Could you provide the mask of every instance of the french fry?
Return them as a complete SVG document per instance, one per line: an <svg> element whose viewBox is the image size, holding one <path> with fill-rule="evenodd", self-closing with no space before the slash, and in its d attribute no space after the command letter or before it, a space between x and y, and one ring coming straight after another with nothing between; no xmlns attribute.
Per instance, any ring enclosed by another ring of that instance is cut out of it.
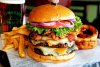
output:
<svg viewBox="0 0 100 67"><path fill-rule="evenodd" d="M13 39L11 38L12 37L8 38L8 43L11 44L13 43Z"/></svg>
<svg viewBox="0 0 100 67"><path fill-rule="evenodd" d="M8 40L6 38L4 41L4 45L7 45L8 44Z"/></svg>
<svg viewBox="0 0 100 67"><path fill-rule="evenodd" d="M9 49L13 48L13 44L7 44L7 46L6 44L2 50L5 51L9 50Z"/></svg>
<svg viewBox="0 0 100 67"><path fill-rule="evenodd" d="M26 57L25 50L24 40L24 36L22 35L20 35L19 42L19 48L18 53L19 51L19 56L23 58Z"/></svg>
<svg viewBox="0 0 100 67"><path fill-rule="evenodd" d="M20 27L13 27L12 31L8 32L4 32L3 34L4 34L2 37L2 38L4 41L5 46L4 46L3 50L6 51L12 48L15 48L13 49L18 50L19 56L22 58L26 57L25 48L27 48L29 44L31 44L27 37L28 36L30 32L26 27L27 26L23 25Z"/></svg>
<svg viewBox="0 0 100 67"><path fill-rule="evenodd" d="M13 26L12 31L18 30L20 28L16 27L14 27Z"/></svg>
<svg viewBox="0 0 100 67"><path fill-rule="evenodd" d="M17 34L17 31L12 31L8 32L4 32L3 34L12 36Z"/></svg>
<svg viewBox="0 0 100 67"><path fill-rule="evenodd" d="M18 43L17 39L13 39L14 48L17 49L18 49L19 44Z"/></svg>
<svg viewBox="0 0 100 67"><path fill-rule="evenodd" d="M26 25L22 25L22 26L19 27L21 28L26 28Z"/></svg>
<svg viewBox="0 0 100 67"><path fill-rule="evenodd" d="M11 37L11 38L15 39L13 38L19 38L19 34L17 34Z"/></svg>
<svg viewBox="0 0 100 67"><path fill-rule="evenodd" d="M2 38L0 39L6 39L6 36L4 35L0 37Z"/></svg>
<svg viewBox="0 0 100 67"><path fill-rule="evenodd" d="M30 31L24 28L20 28L20 29L16 31L20 34L26 35L29 35Z"/></svg>
<svg viewBox="0 0 100 67"><path fill-rule="evenodd" d="M1 39L8 39L9 37L9 36L4 34L4 35L1 36Z"/></svg>
<svg viewBox="0 0 100 67"><path fill-rule="evenodd" d="M4 40L5 45L8 44L12 44L13 43L13 39L9 36L6 36Z"/></svg>

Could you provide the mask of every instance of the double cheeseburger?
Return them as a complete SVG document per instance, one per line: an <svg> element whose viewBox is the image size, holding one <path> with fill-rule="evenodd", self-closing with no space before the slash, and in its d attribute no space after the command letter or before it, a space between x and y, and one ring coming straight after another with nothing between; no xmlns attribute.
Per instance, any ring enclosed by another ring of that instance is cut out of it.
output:
<svg viewBox="0 0 100 67"><path fill-rule="evenodd" d="M80 18L74 15L74 14L70 9L60 5L56 5L46 4L44 5L42 5L37 7L31 11L29 15L28 22L26 25L27 27L31 32L29 36L29 38L32 44L30 46L29 44L28 51L28 55L33 59L37 61L43 62L47 62L58 63L67 61L74 57L75 55L74 51L77 49L74 44L74 42L77 36L78 30L82 24Z"/></svg>

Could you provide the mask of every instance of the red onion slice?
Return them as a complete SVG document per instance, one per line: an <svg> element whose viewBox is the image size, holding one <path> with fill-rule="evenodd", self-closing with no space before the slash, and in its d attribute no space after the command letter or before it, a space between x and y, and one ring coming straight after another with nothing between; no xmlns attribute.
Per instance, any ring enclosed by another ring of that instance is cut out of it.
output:
<svg viewBox="0 0 100 67"><path fill-rule="evenodd" d="M30 25L33 26L40 26L38 25L40 24L36 23L31 22Z"/></svg>
<svg viewBox="0 0 100 67"><path fill-rule="evenodd" d="M76 20L73 19L67 20L71 23L64 24L66 23L62 23L61 21L58 21L47 23L46 22L40 23L31 22L30 25L33 26L53 26L57 24L59 24L61 28L62 27L66 27L70 28L74 27L74 23L72 23Z"/></svg>
<svg viewBox="0 0 100 67"><path fill-rule="evenodd" d="M56 22L45 23L44 21L44 23L40 23L41 26L52 26L56 24Z"/></svg>
<svg viewBox="0 0 100 67"><path fill-rule="evenodd" d="M37 23L31 22L30 25L33 26L52 26L56 24L56 22L44 23L46 22L42 23Z"/></svg>
<svg viewBox="0 0 100 67"><path fill-rule="evenodd" d="M72 22L71 21L70 25L64 24L63 26L67 27L72 28L74 27L74 23Z"/></svg>
<svg viewBox="0 0 100 67"><path fill-rule="evenodd" d="M75 22L77 20L73 19L69 19L70 22Z"/></svg>

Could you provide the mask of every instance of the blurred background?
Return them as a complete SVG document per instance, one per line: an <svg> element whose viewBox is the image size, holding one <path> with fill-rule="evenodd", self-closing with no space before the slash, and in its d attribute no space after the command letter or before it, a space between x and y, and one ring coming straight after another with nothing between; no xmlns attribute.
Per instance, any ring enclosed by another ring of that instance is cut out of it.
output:
<svg viewBox="0 0 100 67"><path fill-rule="evenodd" d="M60 0L60 3L59 4L63 5L71 9L75 12L75 14L81 17L83 17L84 16L87 21L91 23L97 18L98 5L100 4L100 0ZM30 0L26 0L26 3L25 3L27 6L27 11L30 10L35 7L39 5L45 4L50 2L47 1L49 0L32 0L34 1Z"/></svg>

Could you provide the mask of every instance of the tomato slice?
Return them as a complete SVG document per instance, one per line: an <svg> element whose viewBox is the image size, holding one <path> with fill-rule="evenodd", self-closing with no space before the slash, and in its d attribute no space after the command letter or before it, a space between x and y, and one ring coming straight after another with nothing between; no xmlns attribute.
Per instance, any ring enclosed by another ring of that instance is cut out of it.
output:
<svg viewBox="0 0 100 67"><path fill-rule="evenodd" d="M43 22L45 23L41 23L31 22L30 25L33 26L34 26L42 28L58 28L69 27L73 26L72 27L75 25L71 24L71 22L67 20L61 20L63 21L58 21L47 23Z"/></svg>
<svg viewBox="0 0 100 67"><path fill-rule="evenodd" d="M38 26L36 27L47 28L62 28L62 26L58 24L51 26Z"/></svg>

